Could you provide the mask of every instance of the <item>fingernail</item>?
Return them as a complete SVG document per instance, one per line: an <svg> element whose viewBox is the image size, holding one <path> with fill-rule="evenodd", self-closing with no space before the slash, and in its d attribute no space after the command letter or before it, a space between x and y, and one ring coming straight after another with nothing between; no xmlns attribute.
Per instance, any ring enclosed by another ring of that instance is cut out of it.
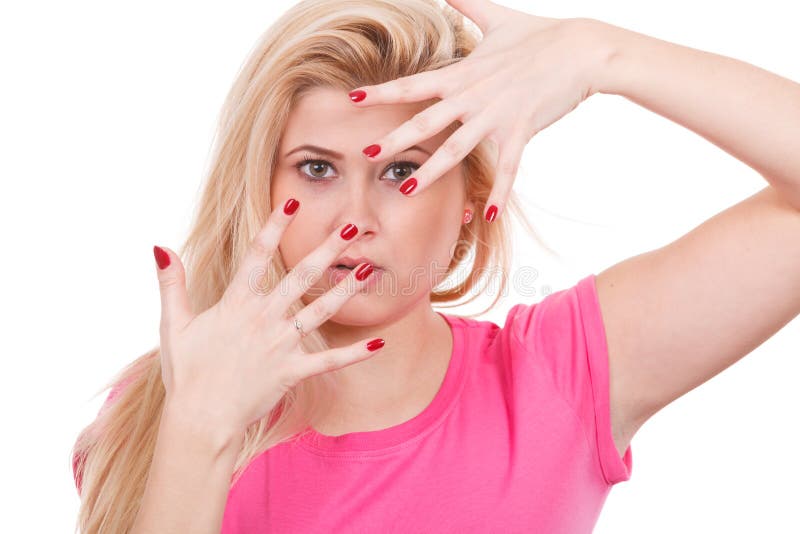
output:
<svg viewBox="0 0 800 534"><path fill-rule="evenodd" d="M283 209L285 214L292 215L296 211L299 206L299 201L291 197L285 204Z"/></svg>
<svg viewBox="0 0 800 534"><path fill-rule="evenodd" d="M400 187L401 192L406 195L410 194L417 186L417 182L416 178L412 177L405 181L404 181Z"/></svg>
<svg viewBox="0 0 800 534"><path fill-rule="evenodd" d="M349 93L349 95L350 99L354 102L359 102L363 100L366 96L366 92L362 90L356 90Z"/></svg>
<svg viewBox="0 0 800 534"><path fill-rule="evenodd" d="M369 157L375 157L379 152L380 154L381 149L380 145L376 144L373 144L363 149L363 153Z"/></svg>
<svg viewBox="0 0 800 534"><path fill-rule="evenodd" d="M158 246L154 246L153 250L155 258L158 268L162 270L169 266L170 260L168 253L164 250Z"/></svg>
<svg viewBox="0 0 800 534"><path fill-rule="evenodd" d="M498 209L496 205L491 205L489 209L486 214L486 219L488 222L492 222L495 220L497 213Z"/></svg>
<svg viewBox="0 0 800 534"><path fill-rule="evenodd" d="M373 271L373 266L368 263L363 265L356 271L355 276L357 280L362 281L368 277Z"/></svg>
<svg viewBox="0 0 800 534"><path fill-rule="evenodd" d="M385 345L385 341L381 338L376 338L367 343L367 349L370 351L374 351L378 349L383 347Z"/></svg>
<svg viewBox="0 0 800 534"><path fill-rule="evenodd" d="M348 224L340 233L340 237L346 240L350 240L356 235L358 231L357 227L353 224Z"/></svg>

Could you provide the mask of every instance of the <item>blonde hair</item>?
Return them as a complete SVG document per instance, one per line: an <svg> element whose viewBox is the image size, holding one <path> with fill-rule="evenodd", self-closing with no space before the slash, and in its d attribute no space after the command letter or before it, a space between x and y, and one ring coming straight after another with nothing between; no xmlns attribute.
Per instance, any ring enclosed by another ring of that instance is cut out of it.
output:
<svg viewBox="0 0 800 534"><path fill-rule="evenodd" d="M346 91L448 66L470 54L479 38L460 13L433 0L305 0L292 7L263 34L240 70L221 112L203 192L188 236L179 253L186 268L187 289L195 314L215 305L230 282L253 236L264 224L271 210L269 182L277 159L276 149L292 106L304 92L315 87L335 87ZM114 388L96 419L80 433L72 451L73 467L81 499L76 528L85 533L129 531L137 513L151 463L165 392L162 381L158 346L132 362L102 389ZM326 412L321 400L336 389L335 373L327 373L304 380L286 394L270 413L248 427L231 481L232 486L254 458L276 444L296 437ZM431 303L452 303L486 282L482 274L498 267L502 274L500 290L487 310L496 304L505 287L511 252L511 224L507 216L488 223L479 215L463 227L447 273L448 278L471 252L474 261L465 279L446 290L430 293ZM467 197L474 201L478 215L482 213L494 180L495 147L483 140L462 162ZM329 348L320 331L312 331L302 342L309 353ZM287 270L278 254L267 267L269 280L276 284ZM535 235L513 192L506 206ZM290 312L298 312L304 304L296 302ZM475 300L479 291L465 302Z"/></svg>

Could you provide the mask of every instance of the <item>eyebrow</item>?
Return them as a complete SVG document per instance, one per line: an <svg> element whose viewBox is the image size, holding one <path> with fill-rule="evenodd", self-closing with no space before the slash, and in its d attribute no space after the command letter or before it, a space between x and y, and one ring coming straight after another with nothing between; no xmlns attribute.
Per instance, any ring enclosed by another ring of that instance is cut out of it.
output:
<svg viewBox="0 0 800 534"><path fill-rule="evenodd" d="M284 155L285 158L299 151L304 150L312 151L337 159L344 159L344 155L336 151L322 147L308 144L304 144L293 149ZM417 145L415 145L403 151L404 152L414 150L420 151L430 156L431 153Z"/></svg>

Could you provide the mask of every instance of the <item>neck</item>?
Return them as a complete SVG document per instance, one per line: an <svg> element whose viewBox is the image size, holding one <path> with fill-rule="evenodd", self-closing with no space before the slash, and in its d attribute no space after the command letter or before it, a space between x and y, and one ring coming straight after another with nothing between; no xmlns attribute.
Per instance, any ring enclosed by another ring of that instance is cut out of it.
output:
<svg viewBox="0 0 800 534"><path fill-rule="evenodd" d="M334 372L340 385L335 398L330 404L331 410L325 421L315 425L319 431L331 435L352 431L385 428L408 420L423 410L435 396L444 378L452 351L452 342L449 325L432 309L429 301L422 302L397 321L378 326L356 327L337 325L324 331L332 346L343 346L371 336L384 338L387 344L378 354Z"/></svg>

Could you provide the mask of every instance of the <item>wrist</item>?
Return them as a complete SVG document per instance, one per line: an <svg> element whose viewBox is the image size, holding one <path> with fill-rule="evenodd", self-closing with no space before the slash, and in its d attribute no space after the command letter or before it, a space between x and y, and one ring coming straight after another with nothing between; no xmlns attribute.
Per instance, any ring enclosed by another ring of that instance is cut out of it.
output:
<svg viewBox="0 0 800 534"><path fill-rule="evenodd" d="M229 422L218 420L208 414L202 414L191 406L174 399L166 398L162 412L160 426L162 430L179 436L196 446L198 451L210 453L216 456L238 451L241 445L244 435L244 431L233 427Z"/></svg>
<svg viewBox="0 0 800 534"><path fill-rule="evenodd" d="M583 18L579 20L581 34L586 38L586 47L591 53L592 58L590 62L590 94L600 93L607 94L619 94L623 76L623 62L626 56L625 52L629 46L629 40L633 32L617 26L596 19Z"/></svg>

